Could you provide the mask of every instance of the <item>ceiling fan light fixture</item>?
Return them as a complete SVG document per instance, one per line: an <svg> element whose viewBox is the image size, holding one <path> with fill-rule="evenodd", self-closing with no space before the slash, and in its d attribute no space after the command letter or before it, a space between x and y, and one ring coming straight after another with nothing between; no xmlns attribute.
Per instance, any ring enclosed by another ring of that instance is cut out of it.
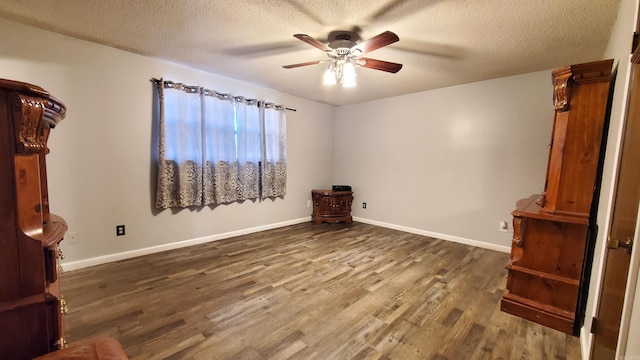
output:
<svg viewBox="0 0 640 360"><path fill-rule="evenodd" d="M355 79L356 76L354 63L352 61L348 61L344 64L343 69L343 77L346 79Z"/></svg>
<svg viewBox="0 0 640 360"><path fill-rule="evenodd" d="M330 67L328 67L324 73L323 82L324 85L335 85L337 82L335 74L332 68Z"/></svg>
<svg viewBox="0 0 640 360"><path fill-rule="evenodd" d="M390 31L386 31L367 40L358 43L352 38L351 33L347 33L337 34L329 44L325 44L306 34L295 34L294 37L326 53L329 59L328 66L323 78L323 84L328 85L333 85L339 82L343 87L351 87L356 86L356 79L355 66L393 73L397 73L402 68L402 64L368 58L361 58L360 56L399 41L398 36ZM302 63L286 65L282 68L288 69L328 62L319 60Z"/></svg>
<svg viewBox="0 0 640 360"><path fill-rule="evenodd" d="M355 82L356 75L355 70L355 66L353 62L348 60L342 64L342 70L341 83L343 87L356 87L356 80Z"/></svg>

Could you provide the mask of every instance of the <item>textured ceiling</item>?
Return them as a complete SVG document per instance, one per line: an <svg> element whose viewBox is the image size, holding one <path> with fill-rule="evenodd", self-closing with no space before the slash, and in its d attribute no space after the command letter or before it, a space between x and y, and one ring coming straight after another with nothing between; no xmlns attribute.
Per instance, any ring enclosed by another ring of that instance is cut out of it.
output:
<svg viewBox="0 0 640 360"><path fill-rule="evenodd" d="M148 56L168 60L228 77L268 87L286 93L334 105L342 105L477 81L554 68L576 63L598 60L602 58L617 12L620 0L354 0L347 1L329 0L232 0L1 0L0 17L90 41ZM297 33L307 34L323 42L327 42L330 32L339 30L354 31L363 41L386 30L395 32L401 41L369 53L367 57L401 63L405 66L396 74L358 67L356 88L329 87L322 85L323 64L284 70L281 65L327 59L323 52L293 37Z"/></svg>

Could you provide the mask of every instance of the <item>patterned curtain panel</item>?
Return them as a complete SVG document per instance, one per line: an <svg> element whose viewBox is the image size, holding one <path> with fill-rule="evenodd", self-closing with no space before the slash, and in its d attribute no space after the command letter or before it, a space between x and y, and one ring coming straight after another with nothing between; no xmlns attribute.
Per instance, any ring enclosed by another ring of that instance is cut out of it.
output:
<svg viewBox="0 0 640 360"><path fill-rule="evenodd" d="M156 198L156 208L185 207L229 203L242 200L284 196L286 187L285 110L273 104L219 93L215 91L162 80L158 84L160 109L159 122L158 184Z"/></svg>
<svg viewBox="0 0 640 360"><path fill-rule="evenodd" d="M202 153L201 104L198 87L190 87L169 82L162 82L159 86L160 105L158 181L156 200L156 207L161 208L197 206L202 204L203 175L202 170Z"/></svg>
<svg viewBox="0 0 640 360"><path fill-rule="evenodd" d="M236 200L235 193L231 190L236 186L235 165L235 134L233 97L211 92L206 92L204 98L204 125L206 137L205 141L204 196L207 204L229 203Z"/></svg>
<svg viewBox="0 0 640 360"><path fill-rule="evenodd" d="M266 198L283 197L286 193L286 175L287 171L286 160L286 112L284 108L270 103L261 102L260 107L261 114L263 135L262 140L262 198Z"/></svg>
<svg viewBox="0 0 640 360"><path fill-rule="evenodd" d="M255 100L245 100L244 98L205 92L204 101L205 114L204 119L206 136L205 141L205 167L204 171L205 183L204 195L206 204L218 204L250 199L259 198L259 187L258 166L260 151L260 133L259 110Z"/></svg>
<svg viewBox="0 0 640 360"><path fill-rule="evenodd" d="M257 100L250 100L239 97L234 100L236 101L237 156L238 168L237 167L238 186L236 189L238 200L251 199L256 199L260 197L259 188L259 165L261 158L261 132L260 113Z"/></svg>

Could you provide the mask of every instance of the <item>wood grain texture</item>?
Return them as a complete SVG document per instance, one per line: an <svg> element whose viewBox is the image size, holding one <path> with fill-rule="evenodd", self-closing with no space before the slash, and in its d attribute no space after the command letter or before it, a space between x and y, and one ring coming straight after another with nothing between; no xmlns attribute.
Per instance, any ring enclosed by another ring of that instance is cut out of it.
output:
<svg viewBox="0 0 640 360"><path fill-rule="evenodd" d="M67 229L67 223L61 218L50 213L45 155L48 151L47 142L50 129L62 120L66 111L64 105L38 86L4 79L0 79L0 149L0 359L30 359L57 349L63 338L61 320L62 300L59 296L56 253Z"/></svg>
<svg viewBox="0 0 640 360"><path fill-rule="evenodd" d="M594 191L594 186L600 186L596 183L601 153L601 147L603 139L603 131L605 127L613 60L609 60L573 65L555 70L552 74L554 88L555 110L545 188L545 197L541 203L544 211L555 214L561 214L589 218Z"/></svg>
<svg viewBox="0 0 640 360"><path fill-rule="evenodd" d="M335 223L344 222L348 223L352 222L351 209L353 196L351 191L314 190L312 190L313 212L311 216L312 221L316 224L320 224L324 222L331 223Z"/></svg>
<svg viewBox="0 0 640 360"><path fill-rule="evenodd" d="M112 336L120 341L131 359L445 359L580 359L578 339L499 311L499 302L505 287L507 254L359 223L314 225L306 223L69 272L60 277L70 311L66 321L68 339L72 342L93 337Z"/></svg>
<svg viewBox="0 0 640 360"><path fill-rule="evenodd" d="M607 118L613 59L564 67L552 72L554 86L555 112L544 188L545 192L540 196L536 195L517 201L517 208L511 213L514 217L514 233L508 270L507 291L503 297L502 310L506 312L573 335L578 335L584 322L589 280L591 275L591 257L593 256L597 229L593 199L598 197L605 147L601 146L606 138Z"/></svg>

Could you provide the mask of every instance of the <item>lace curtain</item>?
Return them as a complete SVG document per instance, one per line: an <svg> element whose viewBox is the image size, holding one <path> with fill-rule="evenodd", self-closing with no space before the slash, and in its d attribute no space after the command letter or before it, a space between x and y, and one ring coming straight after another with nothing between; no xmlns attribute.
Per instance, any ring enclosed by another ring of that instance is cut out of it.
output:
<svg viewBox="0 0 640 360"><path fill-rule="evenodd" d="M161 80L158 85L160 110L159 122L158 184L156 198L156 207L161 208L212 205L259 198L284 196L286 188L286 139L285 135L286 117L285 110L279 106L250 99L223 94L214 91Z"/></svg>
<svg viewBox="0 0 640 360"><path fill-rule="evenodd" d="M160 208L177 207L185 207L203 205L202 126L200 120L202 111L198 87L188 87L181 84L163 83L158 88L160 109L158 153L158 185L156 197L156 207Z"/></svg>
<svg viewBox="0 0 640 360"><path fill-rule="evenodd" d="M285 195L286 190L286 112L284 108L275 105L271 103L266 103L262 102L260 107L261 113L263 137L263 148L262 194L262 198L273 197L281 197Z"/></svg>
<svg viewBox="0 0 640 360"><path fill-rule="evenodd" d="M243 98L225 97L215 93L209 94L205 92L204 101L205 145L205 178L204 187L205 205L225 203L249 199L259 198L260 128L259 111L256 100L247 100Z"/></svg>

